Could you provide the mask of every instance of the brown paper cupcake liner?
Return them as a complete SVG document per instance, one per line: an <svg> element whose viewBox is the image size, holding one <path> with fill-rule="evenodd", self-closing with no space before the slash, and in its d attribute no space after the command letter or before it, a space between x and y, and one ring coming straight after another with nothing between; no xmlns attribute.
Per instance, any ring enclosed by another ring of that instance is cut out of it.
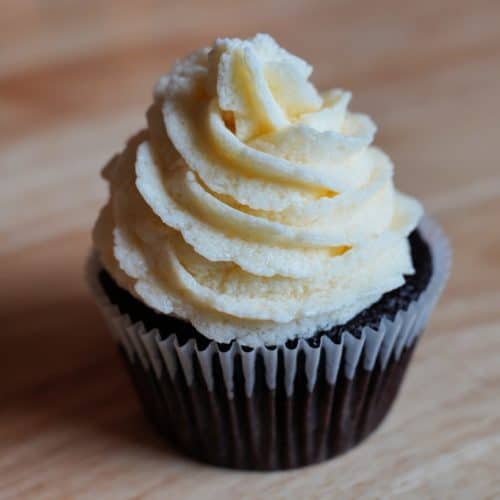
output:
<svg viewBox="0 0 500 500"><path fill-rule="evenodd" d="M293 468L321 461L344 452L362 440L379 425L394 401L416 343L443 288L449 273L451 258L449 245L439 226L426 216L418 227L430 248L433 261L433 274L427 287L407 309L398 311L394 318L383 317L377 329L366 327L357 336L345 330L337 343L325 335L320 338L319 345L313 347L302 338L291 346L246 348L234 341L229 347L212 342L200 349L193 338L182 344L176 334L161 335L157 329L147 330L142 322L134 323L109 300L97 277L101 267L96 254L90 256L87 267L88 281L122 354L147 414L161 433L186 453L200 460L226 467L267 470Z"/></svg>

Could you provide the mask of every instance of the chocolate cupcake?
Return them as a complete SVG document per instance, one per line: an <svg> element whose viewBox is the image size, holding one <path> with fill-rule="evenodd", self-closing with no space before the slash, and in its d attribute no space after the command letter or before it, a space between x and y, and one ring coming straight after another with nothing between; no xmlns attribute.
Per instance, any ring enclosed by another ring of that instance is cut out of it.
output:
<svg viewBox="0 0 500 500"><path fill-rule="evenodd" d="M112 159L103 171L110 185L110 197L94 228L94 250L88 265L89 281L117 342L145 410L161 434L194 458L226 467L269 470L302 466L330 458L351 448L377 427L393 403L413 350L445 282L449 267L449 247L438 226L423 214L419 202L394 190L392 163L383 152L371 145L377 128L368 116L347 111L351 93L336 89L319 93L308 79L313 69L305 62L282 49L266 34L248 40L222 39L180 61L156 86L154 102L147 113L148 128L131 139L123 152Z"/></svg>

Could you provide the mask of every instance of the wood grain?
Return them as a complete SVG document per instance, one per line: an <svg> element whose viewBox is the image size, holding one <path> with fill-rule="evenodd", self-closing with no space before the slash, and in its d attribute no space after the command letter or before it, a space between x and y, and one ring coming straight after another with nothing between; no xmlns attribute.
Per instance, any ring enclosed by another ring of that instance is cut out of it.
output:
<svg viewBox="0 0 500 500"><path fill-rule="evenodd" d="M500 178L498 160L500 83L500 3L462 0L407 2L384 0L378 2L257 0L242 2L226 0L168 2L148 1L19 1L0 1L0 277L1 362L0 369L0 498L64 498L498 498L500 494L500 368ZM314 79L319 86L339 86L354 90L354 108L370 113L379 124L378 144L390 153L397 166L397 185L421 198L429 211L441 221L454 244L455 260L451 281L417 352L402 394L387 421L367 443L336 461L288 473L256 474L231 472L193 463L159 443L146 423L103 324L82 280L82 264L89 247L89 231L106 191L97 173L107 158L124 144L126 137L145 124L144 115L156 77L167 70L175 58L222 35L249 35L259 31L270 32L286 47L314 63Z"/></svg>

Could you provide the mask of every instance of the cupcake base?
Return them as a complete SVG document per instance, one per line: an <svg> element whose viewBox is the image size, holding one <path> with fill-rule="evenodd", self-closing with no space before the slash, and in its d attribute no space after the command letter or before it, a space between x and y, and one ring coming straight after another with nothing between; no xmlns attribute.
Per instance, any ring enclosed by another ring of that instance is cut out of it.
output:
<svg viewBox="0 0 500 500"><path fill-rule="evenodd" d="M88 275L91 287L115 338L147 415L163 435L185 453L196 459L223 467L258 470L289 469L319 462L345 452L360 442L376 429L392 406L418 339L446 281L450 265L450 253L447 241L437 225L426 217L411 240L416 273L401 288L383 296L381 300L344 325L307 339L293 340L281 346L249 348L235 342L225 345L208 340L183 321L155 313L116 285L102 269L96 255L89 258Z"/></svg>
<svg viewBox="0 0 500 500"><path fill-rule="evenodd" d="M230 399L223 383L218 384L209 392L200 371L195 370L195 376L190 387L180 371L173 380L166 374L158 380L152 372L144 369L139 359L130 359L124 349L120 350L147 417L163 436L185 454L196 460L227 468L255 470L277 470L301 467L323 461L344 453L368 437L379 425L389 411L397 395L416 344L404 350L398 360L392 358L384 370L379 365L373 370L365 370L360 363L352 379L340 374L335 384L328 384L323 376L310 392L304 379L296 381L293 397L288 397L284 385L271 391L261 379L250 398L246 395L241 359L235 361L234 397ZM221 366L215 360L214 371L221 371ZM320 371L324 371L324 359L319 364ZM305 366L298 366L298 371L303 370ZM305 363L302 357L298 365Z"/></svg>

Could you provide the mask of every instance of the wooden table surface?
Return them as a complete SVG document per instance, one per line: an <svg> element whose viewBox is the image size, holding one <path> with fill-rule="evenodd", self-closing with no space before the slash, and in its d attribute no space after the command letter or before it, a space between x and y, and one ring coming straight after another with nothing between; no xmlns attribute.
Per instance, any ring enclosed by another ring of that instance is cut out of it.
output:
<svg viewBox="0 0 500 500"><path fill-rule="evenodd" d="M284 0L140 1L0 1L0 322L0 498L381 498L478 499L500 497L500 104L500 2L458 0L407 2L385 0L374 2ZM258 31L271 32L281 44L310 61L316 68L313 79L319 87L340 86L354 91L353 108L371 114L379 125L377 141L395 160L398 186L422 199L428 211L440 219L454 246L454 267L450 283L419 346L402 393L389 418L372 438L354 451L332 462L292 472L262 474L225 471L191 462L159 442L146 423L111 340L84 284L82 266L90 245L90 229L106 193L98 174L105 160L122 146L127 137L145 124L144 114L157 75L167 71L174 59L223 35L248 36Z"/></svg>

